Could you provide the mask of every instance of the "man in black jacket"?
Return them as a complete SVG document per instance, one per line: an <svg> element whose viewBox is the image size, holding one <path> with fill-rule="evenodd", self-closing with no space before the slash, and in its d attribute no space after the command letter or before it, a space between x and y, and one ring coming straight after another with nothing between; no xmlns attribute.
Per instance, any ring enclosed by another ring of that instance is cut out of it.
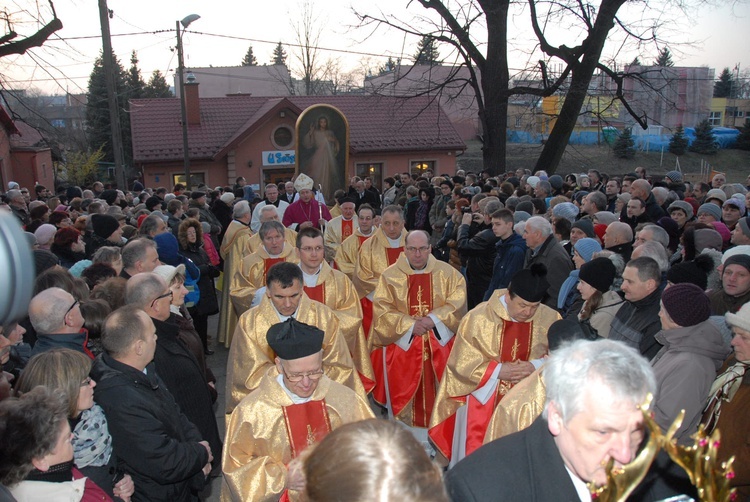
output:
<svg viewBox="0 0 750 502"><path fill-rule="evenodd" d="M468 213L464 214L457 233L457 249L460 255L467 258L467 307L469 311L483 301L486 292L492 277L494 260L496 253L495 245L499 239L491 228L482 230L470 238L470 226L473 221L480 221L486 225L491 224L491 214L501 209L502 205L499 201L489 200L483 207L480 213Z"/></svg>
<svg viewBox="0 0 750 502"><path fill-rule="evenodd" d="M102 344L105 352L95 360L90 376L96 381L95 400L105 411L114 449L123 469L132 476L136 487L132 501L162 500L179 501L198 501L197 493L204 487L213 459L208 442L203 440L197 429L184 415L158 375L152 362L156 347L156 330L150 318L136 306L125 306L107 317L102 336Z"/></svg>

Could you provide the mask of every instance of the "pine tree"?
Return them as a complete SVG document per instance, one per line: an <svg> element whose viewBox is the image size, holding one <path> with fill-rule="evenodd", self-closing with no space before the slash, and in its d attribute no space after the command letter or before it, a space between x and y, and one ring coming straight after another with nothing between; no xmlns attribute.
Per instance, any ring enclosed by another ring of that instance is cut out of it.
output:
<svg viewBox="0 0 750 502"><path fill-rule="evenodd" d="M106 82L104 70L102 52L95 61L93 69L89 79L86 110L86 125L89 148L93 152L103 146L104 156L102 160L106 162L114 162L114 155L111 138L111 130ZM120 113L121 129L125 131L124 122L128 114L123 112L127 95L128 94L125 82L125 72L117 57L113 53L114 68L116 84L116 91ZM132 157L132 150L125 153Z"/></svg>
<svg viewBox="0 0 750 502"><path fill-rule="evenodd" d="M253 49L250 45L242 61L241 65L244 66L257 66L257 60L253 53Z"/></svg>
<svg viewBox="0 0 750 502"><path fill-rule="evenodd" d="M685 153L686 153L688 146L688 139L685 137L684 132L682 125L679 125L676 129L670 141L669 146L669 152L679 157Z"/></svg>
<svg viewBox="0 0 750 502"><path fill-rule="evenodd" d="M630 66L641 66L642 63L640 61L638 56L636 56L632 62L631 61Z"/></svg>
<svg viewBox="0 0 750 502"><path fill-rule="evenodd" d="M416 54L412 58L415 65L436 65L440 64L437 42L431 35L424 35L418 43Z"/></svg>
<svg viewBox="0 0 750 502"><path fill-rule="evenodd" d="M279 41L273 52L273 65L285 65L286 63L287 54L281 42Z"/></svg>
<svg viewBox="0 0 750 502"><path fill-rule="evenodd" d="M707 119L698 124L695 129L695 139L689 148L689 150L700 154L710 155L717 154L718 148L716 141L711 133L712 127Z"/></svg>
<svg viewBox="0 0 750 502"><path fill-rule="evenodd" d="M381 76L391 72L396 68L396 63L390 55L387 61L387 62L380 66L378 70L378 74Z"/></svg>
<svg viewBox="0 0 750 502"><path fill-rule="evenodd" d="M746 119L745 123L740 129L740 133L733 148L744 150L750 150L750 119Z"/></svg>
<svg viewBox="0 0 750 502"><path fill-rule="evenodd" d="M733 86L734 88L734 80L733 75L728 67L725 67L717 80L714 84L713 97L720 98L730 98L734 97Z"/></svg>
<svg viewBox="0 0 750 502"><path fill-rule="evenodd" d="M170 98L174 96L165 78L159 70L155 70L152 75L149 81L144 88L144 98Z"/></svg>
<svg viewBox="0 0 750 502"><path fill-rule="evenodd" d="M616 157L626 159L632 159L635 155L635 143L632 137L632 133L630 128L625 128L615 141L613 145L613 150Z"/></svg>
<svg viewBox="0 0 750 502"><path fill-rule="evenodd" d="M664 47L659 53L658 57L654 62L654 66L665 67L673 67L674 63L672 59L671 53L667 47Z"/></svg>
<svg viewBox="0 0 750 502"><path fill-rule="evenodd" d="M125 81L128 92L128 99L138 99L143 97L144 89L146 84L143 80L138 64L138 60L136 52L132 51L130 60L131 66L126 74Z"/></svg>

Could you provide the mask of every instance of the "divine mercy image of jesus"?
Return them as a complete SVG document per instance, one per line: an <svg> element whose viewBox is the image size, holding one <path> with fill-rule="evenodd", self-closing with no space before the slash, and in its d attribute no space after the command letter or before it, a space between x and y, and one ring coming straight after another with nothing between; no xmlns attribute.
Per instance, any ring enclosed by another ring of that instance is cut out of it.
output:
<svg viewBox="0 0 750 502"><path fill-rule="evenodd" d="M312 178L316 188L320 185L326 201L333 203L333 193L336 189L346 185L346 178L345 173L347 158L348 123L340 111L333 107L325 105L316 105L305 110L298 120L297 128L299 140L298 144L300 149L298 154L299 164L298 172L304 173Z"/></svg>

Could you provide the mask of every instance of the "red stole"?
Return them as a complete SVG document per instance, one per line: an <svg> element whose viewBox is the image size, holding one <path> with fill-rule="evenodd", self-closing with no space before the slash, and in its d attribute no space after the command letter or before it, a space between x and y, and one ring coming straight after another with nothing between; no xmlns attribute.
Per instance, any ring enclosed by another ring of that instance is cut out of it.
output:
<svg viewBox="0 0 750 502"><path fill-rule="evenodd" d="M395 248L390 247L386 248L388 265L393 265L397 260L400 255L404 250L403 246Z"/></svg>
<svg viewBox="0 0 750 502"><path fill-rule="evenodd" d="M290 444L292 457L295 458L304 450L308 447L321 441L331 430L330 422L326 407L325 400L318 401L309 401L306 403L287 406L283 407L283 410L287 434Z"/></svg>
<svg viewBox="0 0 750 502"><path fill-rule="evenodd" d="M346 220L342 218L341 225L342 229L342 233L341 242L343 242L347 238L353 234L353 220Z"/></svg>
<svg viewBox="0 0 750 502"><path fill-rule="evenodd" d="M364 242L371 237L371 235L369 236L358 235L359 246L357 247L361 247Z"/></svg>
<svg viewBox="0 0 750 502"><path fill-rule="evenodd" d="M277 258L268 258L264 259L264 285L265 283L265 279L267 275L270 268L274 265L285 261L285 259L281 257Z"/></svg>
<svg viewBox="0 0 750 502"><path fill-rule="evenodd" d="M304 291L309 298L320 303L325 304L325 284L321 283L313 287L303 286Z"/></svg>

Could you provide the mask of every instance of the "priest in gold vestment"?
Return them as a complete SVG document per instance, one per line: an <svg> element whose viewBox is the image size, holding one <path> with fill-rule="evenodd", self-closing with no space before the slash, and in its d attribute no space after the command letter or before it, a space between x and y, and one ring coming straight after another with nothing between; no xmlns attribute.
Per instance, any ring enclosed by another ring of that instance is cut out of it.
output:
<svg viewBox="0 0 750 502"><path fill-rule="evenodd" d="M334 261L334 266L353 280L355 267L358 257L359 251L363 243L373 235L375 228L374 224L375 218L375 210L368 204L362 204L358 211L358 222L359 226L350 237L346 238L336 250Z"/></svg>
<svg viewBox="0 0 750 502"><path fill-rule="evenodd" d="M339 203L341 208L342 214L331 219L325 227L324 237L325 245L334 253L346 238L354 234L355 230L359 227L358 218L355 212L355 205L353 200L348 198L343 198Z"/></svg>
<svg viewBox="0 0 750 502"><path fill-rule="evenodd" d="M374 385L374 377L367 344L362 327L362 314L361 305L351 280L343 273L330 267L324 260L325 252L322 233L317 229L310 227L300 230L298 236L296 250L303 276L305 292L310 299L324 304L331 308L339 323L339 328L347 344L355 366L359 373L366 391L371 391Z"/></svg>
<svg viewBox="0 0 750 502"><path fill-rule="evenodd" d="M405 241L405 249L394 265L384 271L375 290L373 305L373 323L369 342L373 348L382 348L384 375L376 374L377 381L373 396L376 401L386 406L395 418L411 427L424 429L424 441L433 409L437 388L453 345L454 336L461 319L466 313L467 296L465 279L456 269L432 257L428 234L420 229L409 233Z"/></svg>
<svg viewBox="0 0 750 502"><path fill-rule="evenodd" d="M277 355L272 366L267 369L257 389L244 398L234 410L229 420L222 463L223 477L221 499L226 502L233 501L300 500L305 484L299 456L306 448L320 441L331 431L346 423L373 418L368 402L350 389L330 379L323 374L323 358L321 349L325 335L321 330L289 318L286 322L276 324L269 329L266 336L267 343Z"/></svg>
<svg viewBox="0 0 750 502"><path fill-rule="evenodd" d="M292 317L301 322L324 330L323 351L323 367L328 377L352 389L364 399L366 395L343 336L339 329L339 322L329 307L307 297L303 290L303 273L296 264L285 262L273 266L268 275L268 286L259 305L240 316L228 357L226 385L226 413L230 413L246 395L258 387L263 376L274 364L274 353L264 337L271 326Z"/></svg>
<svg viewBox="0 0 750 502"><path fill-rule="evenodd" d="M223 343L226 347L230 346L233 333L236 326L238 317L230 299L230 285L235 273L239 270L244 251L252 234L248 225L251 218L251 211L247 201L240 201L233 206L233 220L227 228L219 250L221 256L224 261L223 280L221 295L221 306L217 336L218 342Z"/></svg>
<svg viewBox="0 0 750 502"><path fill-rule="evenodd" d="M266 276L270 268L276 263L287 262L297 263L297 258L294 249L286 244L284 238L284 227L278 221L269 221L261 225L260 235L263 245L256 252L247 255L241 260L240 268L235 274L230 285L230 297L235 308L237 315L241 315L251 307L256 296L260 289L266 287Z"/></svg>
<svg viewBox="0 0 750 502"><path fill-rule="evenodd" d="M431 419L429 435L436 448L453 465L482 445L490 418L497 404L512 386L528 376L544 363L542 358L547 352L547 332L552 323L561 318L556 311L540 303L548 287L545 265L535 264L529 269L520 270L512 278L508 288L495 291L488 301L477 306L462 320L457 332L455 343L439 388L434 412Z"/></svg>
<svg viewBox="0 0 750 502"><path fill-rule="evenodd" d="M267 221L274 221L281 222L279 215L274 206L263 206L260 211L260 223L261 225ZM243 257L255 252L262 247L263 243L258 232L249 239ZM293 230L285 227L284 238L285 241L292 249L295 245L297 232Z"/></svg>

